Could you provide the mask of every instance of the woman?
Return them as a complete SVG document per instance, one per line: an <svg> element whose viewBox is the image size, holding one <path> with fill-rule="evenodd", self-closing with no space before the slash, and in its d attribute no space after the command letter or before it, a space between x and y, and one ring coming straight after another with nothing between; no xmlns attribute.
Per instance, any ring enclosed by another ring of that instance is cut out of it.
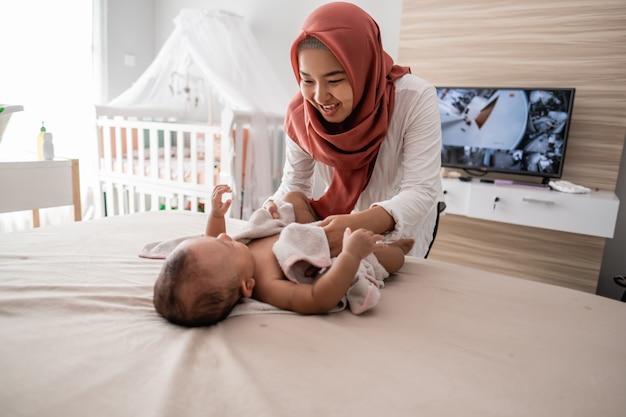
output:
<svg viewBox="0 0 626 417"><path fill-rule="evenodd" d="M395 65L392 59L383 49L378 24L364 11L352 3L336 2L322 5L306 19L291 49L291 62L301 91L289 103L285 123L287 137L286 160L280 187L263 206L277 217L276 205L272 202L290 191L300 191L312 197L315 168L327 187L320 199L312 199L311 205L328 237L332 254L340 253L344 228L366 228L375 233L386 234L389 241L405 237L416 239L411 255L425 257L428 253L438 217L438 202L442 201L442 189L440 177L441 155L441 130L436 92L433 86L411 74L409 68Z"/></svg>

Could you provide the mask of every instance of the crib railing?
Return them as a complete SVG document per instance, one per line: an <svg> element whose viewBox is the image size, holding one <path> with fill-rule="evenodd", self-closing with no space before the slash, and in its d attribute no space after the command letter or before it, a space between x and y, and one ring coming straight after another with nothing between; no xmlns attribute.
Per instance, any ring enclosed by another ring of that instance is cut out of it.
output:
<svg viewBox="0 0 626 417"><path fill-rule="evenodd" d="M175 123L126 119L122 117L100 117L97 121L99 144L99 178L103 195L103 210L105 215L125 214L160 209L185 209L193 211L202 211L204 199L216 182L221 168L220 161L230 156L222 156L220 147L221 133L219 126L203 124Z"/></svg>
<svg viewBox="0 0 626 417"><path fill-rule="evenodd" d="M230 113L230 117L225 117L221 125L202 123L187 123L147 120L134 117L99 115L96 120L98 143L98 175L100 186L100 207L103 215L108 216L158 210L178 210L203 211L214 185L218 183L229 183L233 189L230 217L242 218L254 208L245 208L244 191L247 146L251 115ZM282 118L275 118L267 125L271 135L268 145L276 149L269 163L282 167L282 139L282 122ZM280 176L280 172L275 172L275 176Z"/></svg>

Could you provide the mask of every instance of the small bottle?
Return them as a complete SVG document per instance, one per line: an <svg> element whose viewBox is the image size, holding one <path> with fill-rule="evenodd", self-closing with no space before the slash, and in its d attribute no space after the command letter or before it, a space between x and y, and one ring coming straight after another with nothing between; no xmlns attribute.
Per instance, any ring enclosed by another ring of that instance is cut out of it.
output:
<svg viewBox="0 0 626 417"><path fill-rule="evenodd" d="M42 122L42 127L41 125L40 131L37 137L37 151L39 160L43 160L44 159L43 152L43 141L44 143L43 137L46 130L44 126L44 122Z"/></svg>
<svg viewBox="0 0 626 417"><path fill-rule="evenodd" d="M42 148L43 154L43 159L47 160L51 160L54 159L54 145L52 140L53 138L52 133L46 131L43 135L43 144Z"/></svg>

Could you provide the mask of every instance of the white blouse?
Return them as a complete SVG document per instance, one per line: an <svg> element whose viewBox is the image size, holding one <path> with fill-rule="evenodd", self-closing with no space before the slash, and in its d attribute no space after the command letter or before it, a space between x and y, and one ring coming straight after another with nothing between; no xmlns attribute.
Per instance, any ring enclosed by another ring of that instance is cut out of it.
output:
<svg viewBox="0 0 626 417"><path fill-rule="evenodd" d="M364 210L374 205L384 208L395 220L395 229L386 235L387 241L394 241L401 237L411 237L417 240L409 255L423 257L427 254L433 235L437 214L437 203L444 200L440 174L441 162L441 129L439 111L435 88L424 80L408 73L395 82L395 103L387 134L381 145L370 181L358 200L354 211ZM286 143L286 158L280 187L271 199L280 199L286 192L297 190L313 197L314 179L322 180L325 190L332 177L332 168L315 160L292 140L288 139Z"/></svg>

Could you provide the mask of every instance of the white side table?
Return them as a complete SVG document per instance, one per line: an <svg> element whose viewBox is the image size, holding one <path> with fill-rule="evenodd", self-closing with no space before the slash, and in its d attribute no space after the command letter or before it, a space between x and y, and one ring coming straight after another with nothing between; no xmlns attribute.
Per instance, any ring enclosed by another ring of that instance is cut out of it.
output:
<svg viewBox="0 0 626 417"><path fill-rule="evenodd" d="M40 227L39 209L52 207L73 205L75 222L82 220L79 171L79 163L77 159L56 158L52 160L38 160L36 155L25 154L17 156L0 157L0 213L28 210L32 210L34 227Z"/></svg>

